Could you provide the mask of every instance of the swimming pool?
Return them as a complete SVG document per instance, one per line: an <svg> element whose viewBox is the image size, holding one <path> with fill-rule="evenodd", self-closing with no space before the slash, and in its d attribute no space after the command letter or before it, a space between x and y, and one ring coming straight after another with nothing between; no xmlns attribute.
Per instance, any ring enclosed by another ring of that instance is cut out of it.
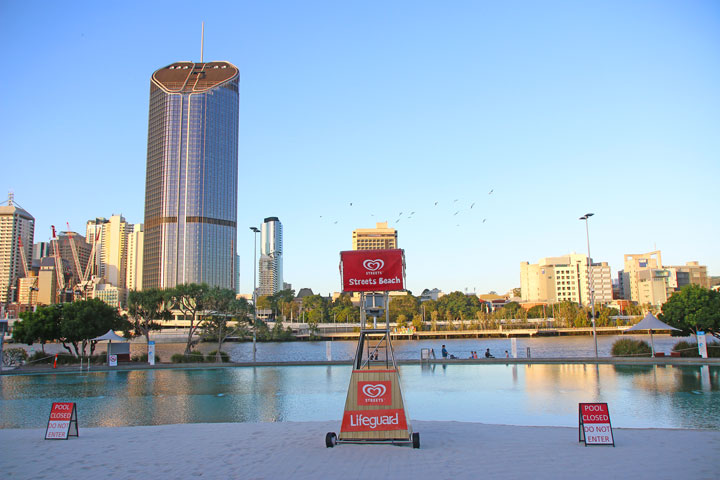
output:
<svg viewBox="0 0 720 480"><path fill-rule="evenodd" d="M420 420L449 420L498 424L576 426L578 402L608 402L614 427L720 429L720 417L710 413L720 411L720 366L675 366L575 364L445 365L401 365L401 380L409 418ZM77 401L80 427L144 425L184 423L309 421L341 419L351 371L350 366L329 366L235 367L226 368L150 370L6 376L0 377L0 428L44 428L52 401Z"/></svg>

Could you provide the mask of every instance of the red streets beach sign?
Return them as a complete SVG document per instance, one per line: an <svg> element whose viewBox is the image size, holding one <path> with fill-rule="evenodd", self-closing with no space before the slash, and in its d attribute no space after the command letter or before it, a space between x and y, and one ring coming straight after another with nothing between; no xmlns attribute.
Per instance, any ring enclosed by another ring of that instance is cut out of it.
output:
<svg viewBox="0 0 720 480"><path fill-rule="evenodd" d="M395 291L404 290L404 251L400 249L391 249L387 250L368 250L346 251L340 252L341 259L340 268L344 292L388 291Z"/></svg>
<svg viewBox="0 0 720 480"><path fill-rule="evenodd" d="M614 441L608 406L607 403L579 403L579 441L584 441L586 445L610 445L614 446Z"/></svg>
<svg viewBox="0 0 720 480"><path fill-rule="evenodd" d="M368 432L398 430L407 430L407 424L404 409L389 409L386 410L345 411L341 428L341 432Z"/></svg>

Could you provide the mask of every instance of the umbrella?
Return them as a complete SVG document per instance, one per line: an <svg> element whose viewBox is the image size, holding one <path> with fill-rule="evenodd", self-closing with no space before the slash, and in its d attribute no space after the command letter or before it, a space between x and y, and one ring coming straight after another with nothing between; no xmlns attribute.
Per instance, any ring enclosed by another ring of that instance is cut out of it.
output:
<svg viewBox="0 0 720 480"><path fill-rule="evenodd" d="M105 334L101 336L94 338L90 340L97 341L108 341L110 345L114 339L117 343L117 341L126 342L127 339L118 335L111 329ZM110 351L111 349L108 344L107 353L107 363L109 364Z"/></svg>
<svg viewBox="0 0 720 480"><path fill-rule="evenodd" d="M651 342L652 356L655 356L654 342L653 335L653 330L679 330L657 319L652 313L648 312L648 314L639 322L635 325L625 330L625 332L639 330L648 330L650 334Z"/></svg>

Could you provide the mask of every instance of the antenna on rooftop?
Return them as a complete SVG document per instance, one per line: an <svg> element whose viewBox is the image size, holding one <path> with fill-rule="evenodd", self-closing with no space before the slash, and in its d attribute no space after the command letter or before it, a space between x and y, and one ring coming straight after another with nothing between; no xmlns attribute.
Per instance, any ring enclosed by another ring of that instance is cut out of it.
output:
<svg viewBox="0 0 720 480"><path fill-rule="evenodd" d="M201 52L200 63L203 63L203 59L204 43L204 20L201 25Z"/></svg>

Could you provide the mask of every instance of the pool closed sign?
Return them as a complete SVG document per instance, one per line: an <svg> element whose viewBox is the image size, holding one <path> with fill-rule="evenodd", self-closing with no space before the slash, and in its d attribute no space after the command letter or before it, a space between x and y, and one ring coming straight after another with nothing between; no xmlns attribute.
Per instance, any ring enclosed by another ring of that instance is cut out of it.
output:
<svg viewBox="0 0 720 480"><path fill-rule="evenodd" d="M68 439L69 436L79 436L78 428L76 403L72 402L53 402L51 410L48 425L46 430L45 439Z"/></svg>
<svg viewBox="0 0 720 480"><path fill-rule="evenodd" d="M610 445L614 446L614 440L608 407L607 403L579 403L579 442L585 442L585 446L592 445Z"/></svg>

